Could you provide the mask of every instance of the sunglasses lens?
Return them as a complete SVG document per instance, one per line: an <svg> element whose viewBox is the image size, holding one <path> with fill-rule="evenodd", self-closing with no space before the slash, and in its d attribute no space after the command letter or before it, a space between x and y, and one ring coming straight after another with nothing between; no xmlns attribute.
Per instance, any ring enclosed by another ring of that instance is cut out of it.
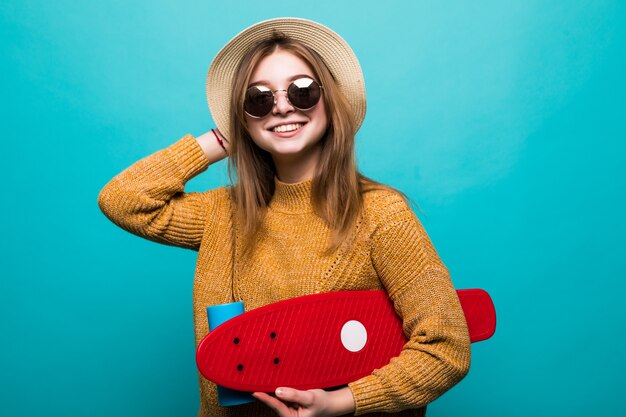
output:
<svg viewBox="0 0 626 417"><path fill-rule="evenodd" d="M274 102L274 97L271 90L263 86L251 86L246 93L244 103L244 110L250 115L256 117L262 117L268 114L272 109Z"/></svg>
<svg viewBox="0 0 626 417"><path fill-rule="evenodd" d="M290 102L299 109L306 110L311 108L316 105L320 98L320 86L316 81L309 78L303 78L295 80L289 87L287 93Z"/></svg>

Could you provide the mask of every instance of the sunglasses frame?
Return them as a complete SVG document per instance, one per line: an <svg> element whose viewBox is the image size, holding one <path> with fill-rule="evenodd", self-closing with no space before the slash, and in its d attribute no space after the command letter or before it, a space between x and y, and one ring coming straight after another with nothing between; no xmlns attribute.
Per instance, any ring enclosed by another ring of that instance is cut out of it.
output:
<svg viewBox="0 0 626 417"><path fill-rule="evenodd" d="M246 97L244 100L244 110L245 114L252 118L259 119L264 118L272 112L272 108L277 104L276 92L284 91L286 94L286 98L289 104L295 108L301 111L306 111L311 109L315 107L319 102L321 98L321 94L324 87L317 81L311 77L301 77L292 81L289 85L287 89L280 89L274 90L268 89L272 94L274 103L270 109L267 113L261 116L256 116L249 113L245 108L245 103ZM292 103L289 97L288 89L298 81L304 79L308 79L312 81L318 85L320 89L320 96L316 102L311 106L307 108L303 108L299 107ZM256 86L251 86L246 89L246 96L247 98L247 91L251 88Z"/></svg>

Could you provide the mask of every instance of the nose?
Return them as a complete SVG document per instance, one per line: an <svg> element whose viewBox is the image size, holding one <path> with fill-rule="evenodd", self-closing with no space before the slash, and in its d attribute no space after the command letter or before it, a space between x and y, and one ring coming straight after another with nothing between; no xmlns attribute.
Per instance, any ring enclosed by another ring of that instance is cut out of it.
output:
<svg viewBox="0 0 626 417"><path fill-rule="evenodd" d="M287 98L287 94L286 90L275 90L274 95L275 103L272 110L274 115L281 114L286 114L295 110L294 108Z"/></svg>

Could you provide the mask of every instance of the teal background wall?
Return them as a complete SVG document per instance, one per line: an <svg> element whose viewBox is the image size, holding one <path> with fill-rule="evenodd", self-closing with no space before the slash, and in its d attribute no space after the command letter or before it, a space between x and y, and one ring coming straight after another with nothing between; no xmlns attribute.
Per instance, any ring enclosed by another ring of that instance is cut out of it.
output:
<svg viewBox="0 0 626 417"><path fill-rule="evenodd" d="M222 45L244 27L265 18L293 15L318 20L339 32L353 47L362 62L368 93L368 114L358 137L358 161L364 173L402 189L420 206L419 215L459 288L481 287L490 291L498 308L498 330L493 339L473 346L473 366L467 378L430 406L429 416L623 415L626 373L624 320L626 204L624 175L626 127L626 3L618 1L409 1L309 2L109 1L6 1L0 3L0 49L2 217L0 299L0 414L4 416L195 416L198 401L190 298L196 253L144 241L117 228L100 213L95 200L102 186L125 167L189 133L198 135L213 127L205 101L204 80L209 63ZM226 183L225 165L221 162L190 182L187 190L204 190Z"/></svg>

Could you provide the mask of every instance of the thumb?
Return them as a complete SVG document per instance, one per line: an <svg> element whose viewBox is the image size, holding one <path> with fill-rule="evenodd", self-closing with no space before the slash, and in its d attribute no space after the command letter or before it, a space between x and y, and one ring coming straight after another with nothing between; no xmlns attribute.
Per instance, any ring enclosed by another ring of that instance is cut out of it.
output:
<svg viewBox="0 0 626 417"><path fill-rule="evenodd" d="M313 401L313 396L311 392L307 391L302 391L291 388L281 387L276 389L275 393L278 398L282 400L299 404L303 406L310 406Z"/></svg>

